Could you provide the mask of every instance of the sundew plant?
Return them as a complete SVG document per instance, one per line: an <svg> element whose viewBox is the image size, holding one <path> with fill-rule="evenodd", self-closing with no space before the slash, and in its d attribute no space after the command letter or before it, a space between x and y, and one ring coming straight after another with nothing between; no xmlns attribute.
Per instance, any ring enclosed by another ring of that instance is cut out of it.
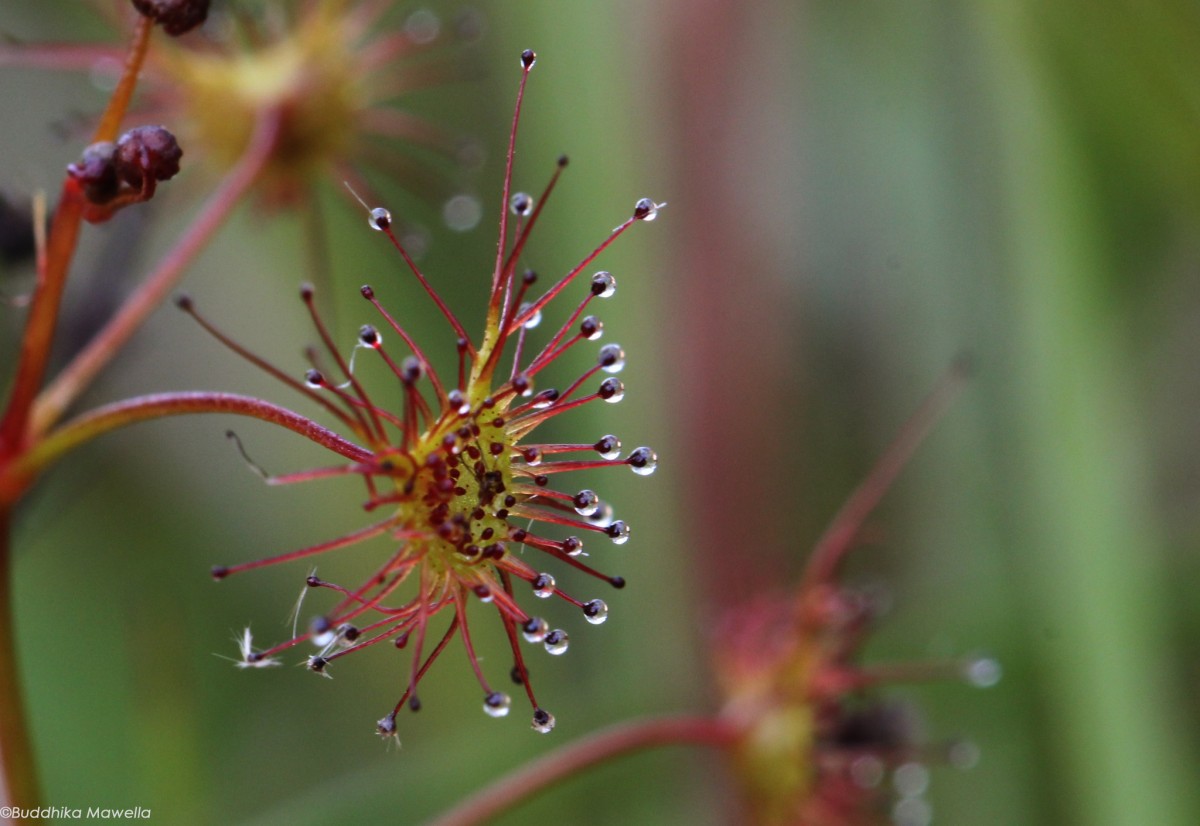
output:
<svg viewBox="0 0 1200 826"><path fill-rule="evenodd" d="M0 620L0 778L19 820L69 819L93 806L177 824L310 822L816 824L1193 824L1200 821L1196 703L1196 311L1200 22L1190 2L789 3L479 2L440 4L384 0L43 0L0 5Z"/></svg>

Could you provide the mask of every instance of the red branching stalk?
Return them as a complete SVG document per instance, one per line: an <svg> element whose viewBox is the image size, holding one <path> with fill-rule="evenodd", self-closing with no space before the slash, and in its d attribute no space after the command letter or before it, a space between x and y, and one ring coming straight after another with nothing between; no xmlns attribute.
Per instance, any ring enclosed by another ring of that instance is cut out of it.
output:
<svg viewBox="0 0 1200 826"><path fill-rule="evenodd" d="M13 463L30 445L29 423L35 398L46 373L62 300L81 225L90 207L83 187L73 174L66 177L49 232L39 247L37 257L37 277L20 347L16 372L0 425L0 475L6 482L14 478ZM40 798L35 763L25 719L15 645L12 603L11 556L12 507L29 482L26 478L14 487L0 482L0 663L0 774L3 778L0 803L25 809L37 808ZM127 108L146 54L151 26L149 20L139 20L120 80L96 132L95 141L111 141ZM154 177L143 179L144 188L152 192ZM43 238L41 227L37 229L37 238Z"/></svg>
<svg viewBox="0 0 1200 826"><path fill-rule="evenodd" d="M188 267L253 186L276 149L282 114L275 111L264 112L241 161L230 172L220 187L210 198L197 218L151 274L122 305L116 314L39 395L34 404L31 430L34 437L46 432L126 343L146 319L168 296Z"/></svg>
<svg viewBox="0 0 1200 826"><path fill-rule="evenodd" d="M592 734L547 754L501 777L429 822L426 826L472 826L488 822L526 800L566 779L580 774L591 767L646 749L673 746L703 746L726 750L736 743L742 732L728 722L714 718L681 716L639 720L619 724Z"/></svg>
<svg viewBox="0 0 1200 826"><path fill-rule="evenodd" d="M3 419L0 423L0 462L12 456L23 448L29 436L26 431L35 397L44 377L65 285L87 203L82 187L73 176L65 179L48 238L48 246L44 254L39 252L38 275L22 340L17 372ZM121 77L94 135L94 142L113 140L130 101L145 58L153 22L148 18L139 17Z"/></svg>

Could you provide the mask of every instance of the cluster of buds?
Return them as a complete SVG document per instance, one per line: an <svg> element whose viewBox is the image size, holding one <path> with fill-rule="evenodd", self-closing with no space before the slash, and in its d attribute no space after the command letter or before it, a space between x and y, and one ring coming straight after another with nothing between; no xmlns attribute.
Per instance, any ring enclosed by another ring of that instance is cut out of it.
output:
<svg viewBox="0 0 1200 826"><path fill-rule="evenodd" d="M351 475L362 479L368 492L365 510L387 512L384 518L354 533L274 557L213 569L215 579L276 563L305 559L379 536L391 538L394 547L366 582L351 588L308 575L307 588L336 593L337 602L311 623L306 633L265 650L254 649L248 633L241 642L243 667L273 666L281 653L305 643L317 646L306 662L312 671L323 674L340 658L379 644L412 652L408 684L393 709L376 724L380 735L395 735L398 710L419 707L418 682L454 636L460 637L482 690L484 712L495 717L507 715L512 699L485 678L470 635L470 603L481 603L497 613L512 647L512 680L523 688L533 708L532 728L549 732L556 721L536 700L520 644L521 638L555 656L567 652L570 635L521 605L517 590L528 587L535 599L558 598L576 607L590 625L604 623L609 607L599 598L578 598L520 552L524 547L618 589L625 585L623 577L604 574L584 561L584 545L596 538L618 546L628 541L631 530L593 490L561 489L554 483L577 471L622 467L642 476L654 473L658 459L652 448L638 447L622 456L621 441L613 434L579 443L546 443L531 438L542 423L583 405L620 402L625 392L619 374L626 356L618 344L602 345L592 366L562 389L534 387L562 355L602 336L603 324L588 308L616 292L616 278L605 270L585 278L581 297L554 334L535 351L528 342L552 301L570 288L608 246L634 224L654 220L661 205L643 198L603 242L540 296L531 297L538 276L517 266L535 224L567 161L562 157L541 198L511 191L513 149L526 82L536 56L528 50L521 55L522 72L504 180L498 249L481 340L474 341L400 243L386 208L369 209L369 226L386 236L452 328L458 356L457 377L451 381L438 374L420 346L365 285L360 293L378 312L382 324L361 327L353 353L369 351L387 365L404 392L403 408L395 413L374 402L320 317L310 285L300 292L325 348L325 357L310 351L313 363L301 382L246 351L200 315L191 298L180 299L180 306L226 344L324 407L348 433L343 438L311 422L306 434L349 461L340 465L267 478L274 485ZM449 614L447 627L430 647L431 622L440 614ZM391 334L399 340L399 353L384 341ZM416 594L398 597L406 582Z"/></svg>
<svg viewBox="0 0 1200 826"><path fill-rule="evenodd" d="M211 0L132 0L133 7L141 14L161 26L168 35L177 36L184 34L203 24L208 16Z"/></svg>
<svg viewBox="0 0 1200 826"><path fill-rule="evenodd" d="M68 176L81 187L88 205L84 213L84 218L94 223L110 218L117 209L132 203L145 201L154 196L157 182L169 180L179 172L182 152L173 134L161 126L141 126L128 131L116 141L101 141L86 147L79 161L68 166Z"/></svg>

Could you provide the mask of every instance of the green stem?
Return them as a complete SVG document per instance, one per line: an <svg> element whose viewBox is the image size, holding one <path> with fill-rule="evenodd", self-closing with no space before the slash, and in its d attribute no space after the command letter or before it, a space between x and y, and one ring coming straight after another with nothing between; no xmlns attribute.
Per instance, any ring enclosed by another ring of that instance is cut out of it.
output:
<svg viewBox="0 0 1200 826"><path fill-rule="evenodd" d="M470 826L486 822L560 780L580 772L592 766L641 749L673 745L701 745L728 750L742 734L736 726L714 717L679 717L651 718L619 724L597 732L548 754L502 777L430 822L427 826Z"/></svg>
<svg viewBox="0 0 1200 826"><path fill-rule="evenodd" d="M102 406L73 419L39 441L34 447L14 461L0 476L0 502L13 501L38 473L72 449L104 433L142 421L179 415L214 413L239 415L255 418L287 428L353 461L367 461L373 456L372 452L345 439L336 433L295 412L256 398L216 392L181 392L149 395Z"/></svg>
<svg viewBox="0 0 1200 826"><path fill-rule="evenodd" d="M155 309L161 304L176 285L188 266L230 215L265 167L276 147L280 126L281 113L273 111L260 119L245 153L204 207L196 220L154 271L124 303L117 313L38 396L33 406L32 431L34 435L46 432L62 415L68 406L81 394Z"/></svg>
<svg viewBox="0 0 1200 826"><path fill-rule="evenodd" d="M0 783L0 805L24 808L37 808L40 800L39 786L31 742L26 724L18 673L14 630L15 620L12 602L11 551L11 511L8 505L0 504ZM11 823L25 822L24 819L12 818Z"/></svg>

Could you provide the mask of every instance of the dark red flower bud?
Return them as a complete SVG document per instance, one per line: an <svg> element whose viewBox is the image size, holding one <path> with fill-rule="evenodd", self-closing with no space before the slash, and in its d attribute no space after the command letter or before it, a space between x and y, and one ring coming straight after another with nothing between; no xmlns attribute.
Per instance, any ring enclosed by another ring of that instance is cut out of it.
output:
<svg viewBox="0 0 1200 826"><path fill-rule="evenodd" d="M161 126L141 126L133 129L123 135L116 144L115 165L121 180L136 188L143 189L147 176L153 181L167 181L179 172L182 152L173 134Z"/></svg>
<svg viewBox="0 0 1200 826"><path fill-rule="evenodd" d="M116 146L108 141L93 144L85 148L79 161L68 166L68 175L80 183L88 201L93 204L106 204L117 196L120 184L115 161Z"/></svg>
<svg viewBox="0 0 1200 826"><path fill-rule="evenodd" d="M202 24L206 20L211 0L131 0L133 6L141 14L152 19L162 27L166 33L172 36L179 36Z"/></svg>

